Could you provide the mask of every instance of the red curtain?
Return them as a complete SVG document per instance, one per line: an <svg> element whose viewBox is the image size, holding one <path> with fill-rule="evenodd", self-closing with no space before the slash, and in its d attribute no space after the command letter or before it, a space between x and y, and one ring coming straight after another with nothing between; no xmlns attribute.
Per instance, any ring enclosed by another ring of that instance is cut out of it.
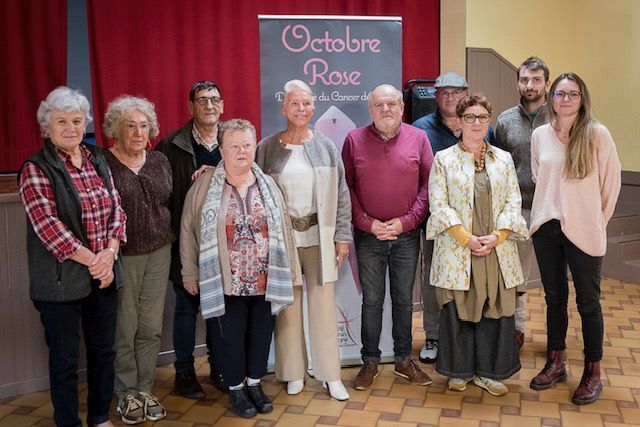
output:
<svg viewBox="0 0 640 427"><path fill-rule="evenodd" d="M403 79L435 77L439 71L439 0L349 0L345 1L241 0L183 0L178 2L150 0L88 0L88 17L96 130L96 137L99 143L104 143L105 136L99 131L101 121L109 101L121 94L141 95L155 103L162 136L184 124L188 118L187 97L191 84L198 80L210 79L220 86L225 103L223 118L240 117L249 119L260 130L260 95L258 14L277 14L401 16L403 21Z"/></svg>
<svg viewBox="0 0 640 427"><path fill-rule="evenodd" d="M0 90L3 99L0 105L0 172L16 172L24 159L41 147L42 141L36 119L36 114L39 104L54 87L66 84L67 60L67 0L1 0L0 5Z"/></svg>

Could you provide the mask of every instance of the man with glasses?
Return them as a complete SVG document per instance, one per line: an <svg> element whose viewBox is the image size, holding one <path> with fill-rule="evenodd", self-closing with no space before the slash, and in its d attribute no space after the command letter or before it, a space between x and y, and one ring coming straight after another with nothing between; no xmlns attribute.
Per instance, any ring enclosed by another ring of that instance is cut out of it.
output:
<svg viewBox="0 0 640 427"><path fill-rule="evenodd" d="M543 60L537 57L529 57L520 66L517 73L517 86L520 96L519 104L504 111L497 117L495 145L511 153L515 164L522 200L522 214L529 225L530 213L534 191L531 168L531 135L534 129L548 122L546 107L546 93L549 88L549 70ZM520 349L524 342L525 325L524 312L526 301L526 294L519 293L515 315L515 338ZM531 240L517 242L522 268L526 283L530 276L532 266L535 260Z"/></svg>
<svg viewBox="0 0 640 427"><path fill-rule="evenodd" d="M425 131L431 144L434 155L439 151L457 144L461 134L461 126L460 119L456 113L456 107L459 101L468 95L468 84L465 78L454 72L442 73L437 79L434 86L436 90L435 95L437 107L434 112L415 121L413 125ZM422 291L423 303L423 325L426 337L426 341L419 355L420 360L425 363L432 363L436 361L438 346L440 308L435 297L435 288L429 283L430 267L434 244L432 240L426 240L423 235L421 240L423 259L422 269L423 275ZM486 138L489 143L493 143L493 132L490 125Z"/></svg>
<svg viewBox="0 0 640 427"><path fill-rule="evenodd" d="M379 373L378 366L381 356L379 345L382 326L383 306L386 291L385 280L387 269L389 274L395 373L415 384L428 385L432 381L411 358L412 326L412 292L419 252L420 226L428 212L428 181L433 155L428 139L423 132L402 122L403 108L402 93L392 85L384 84L375 88L370 95L368 105L373 124L349 132L342 149L346 181L350 191L353 215L354 239L363 294L361 322L362 359L364 363L354 381L354 389L362 390L368 389Z"/></svg>
<svg viewBox="0 0 640 427"><path fill-rule="evenodd" d="M218 86L209 80L194 83L189 93L188 109L192 117L185 125L166 136L157 144L156 149L164 153L170 162L173 179L173 190L170 202L173 230L177 237L172 246L172 256L170 274L170 279L174 285L175 301L173 332L173 344L176 356L174 366L176 371L174 388L182 396L193 399L203 398L205 394L195 375L193 351L195 346L196 317L199 311L200 301L197 283L182 283L181 266L179 251L179 242L180 224L184 201L193 179L194 172L204 165L216 166L221 159L217 140L220 123L219 119L225 107ZM207 339L212 382L219 388L225 387L218 379L213 368L210 345Z"/></svg>

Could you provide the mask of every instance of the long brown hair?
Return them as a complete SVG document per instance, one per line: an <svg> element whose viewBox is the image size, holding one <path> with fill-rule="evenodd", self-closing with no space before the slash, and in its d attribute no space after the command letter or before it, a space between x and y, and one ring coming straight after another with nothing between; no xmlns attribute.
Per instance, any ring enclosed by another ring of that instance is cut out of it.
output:
<svg viewBox="0 0 640 427"><path fill-rule="evenodd" d="M564 73L557 77L552 84L549 93L553 95L559 82L565 79L573 81L577 84L581 93L581 104L575 121L569 131L569 139L563 171L563 176L568 179L582 179L589 175L593 170L593 166L595 146L595 126L597 122L591 115L591 102L589 93L585 83L576 73ZM557 115L553 108L553 101L547 103L548 112L551 123L554 123Z"/></svg>

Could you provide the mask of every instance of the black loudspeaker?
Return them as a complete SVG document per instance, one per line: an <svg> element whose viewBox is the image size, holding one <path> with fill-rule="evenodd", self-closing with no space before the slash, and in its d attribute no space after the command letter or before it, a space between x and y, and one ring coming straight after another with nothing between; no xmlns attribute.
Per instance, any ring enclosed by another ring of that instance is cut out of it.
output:
<svg viewBox="0 0 640 427"><path fill-rule="evenodd" d="M435 90L434 84L436 79L414 79L406 81L403 92L405 106L405 121L410 124L421 117L431 113L436 110Z"/></svg>

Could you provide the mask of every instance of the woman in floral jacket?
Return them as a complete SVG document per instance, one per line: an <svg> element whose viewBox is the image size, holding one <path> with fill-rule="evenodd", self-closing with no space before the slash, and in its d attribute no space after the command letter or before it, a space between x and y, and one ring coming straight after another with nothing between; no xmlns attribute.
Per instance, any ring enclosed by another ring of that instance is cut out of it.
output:
<svg viewBox="0 0 640 427"><path fill-rule="evenodd" d="M470 381L494 395L505 395L508 390L501 380L508 378L520 369L518 349L514 339L514 314L516 303L516 288L525 286L515 240L528 238L526 224L521 214L521 200L515 168L510 154L487 143L484 139L491 116L491 105L484 96L472 95L461 100L457 107L457 115L461 119L462 135L460 143L436 154L430 177L429 188L431 215L427 224L427 239L435 240L430 282L437 288L436 296L442 308L440 316L440 345L436 366L437 371L449 377L448 389L459 391L465 390Z"/></svg>

